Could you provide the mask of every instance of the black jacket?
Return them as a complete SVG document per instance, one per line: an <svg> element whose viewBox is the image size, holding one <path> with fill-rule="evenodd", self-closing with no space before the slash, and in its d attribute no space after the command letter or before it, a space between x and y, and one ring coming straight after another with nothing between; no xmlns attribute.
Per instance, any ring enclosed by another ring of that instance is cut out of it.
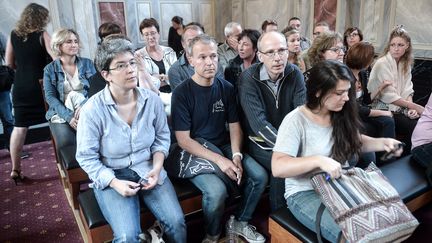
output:
<svg viewBox="0 0 432 243"><path fill-rule="evenodd" d="M266 82L260 80L260 70L264 63L257 63L245 70L239 77L239 93L241 105L245 114L245 123L247 123L246 130L249 136L261 136L269 146L273 147L275 143L278 129L284 117L295 108L304 104L306 97L306 89L302 72L295 65L287 63L276 96Z"/></svg>

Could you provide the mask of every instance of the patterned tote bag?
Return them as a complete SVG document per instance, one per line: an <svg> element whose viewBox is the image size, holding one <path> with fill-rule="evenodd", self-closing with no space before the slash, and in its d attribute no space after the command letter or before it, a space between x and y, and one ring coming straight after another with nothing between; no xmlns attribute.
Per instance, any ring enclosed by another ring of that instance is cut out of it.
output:
<svg viewBox="0 0 432 243"><path fill-rule="evenodd" d="M332 216L340 227L343 235L350 242L399 242L409 238L418 225L418 222L400 198L399 194L375 164L371 163L365 170L355 167L344 170L340 179L329 180L325 173L318 173L311 177L311 181L315 190L320 196L322 202ZM318 222L321 216L317 214ZM317 234L319 234L318 226L317 228Z"/></svg>

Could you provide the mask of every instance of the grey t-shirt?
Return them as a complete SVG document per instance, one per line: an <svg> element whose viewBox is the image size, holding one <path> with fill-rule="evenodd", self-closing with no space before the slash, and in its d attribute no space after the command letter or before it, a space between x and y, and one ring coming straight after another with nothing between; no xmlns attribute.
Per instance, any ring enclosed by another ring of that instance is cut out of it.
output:
<svg viewBox="0 0 432 243"><path fill-rule="evenodd" d="M326 156L330 157L333 143L332 136L332 126L325 127L317 124L310 120L303 112L302 105L286 115L279 128L276 143L273 149L273 151L287 154L293 157L304 157L316 155ZM317 171L313 171L299 176L286 178L285 181L285 193L284 195L286 199L290 196L301 191L313 190L310 180L311 175Z"/></svg>

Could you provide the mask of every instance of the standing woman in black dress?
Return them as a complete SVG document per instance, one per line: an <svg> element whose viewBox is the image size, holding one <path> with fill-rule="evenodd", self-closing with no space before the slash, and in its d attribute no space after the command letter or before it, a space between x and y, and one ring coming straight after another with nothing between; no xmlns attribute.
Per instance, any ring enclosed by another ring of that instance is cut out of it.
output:
<svg viewBox="0 0 432 243"><path fill-rule="evenodd" d="M183 18L179 16L174 16L171 21L172 25L169 30L168 39L168 46L172 48L176 53L178 59L182 55L183 47L181 43L181 37L184 31Z"/></svg>
<svg viewBox="0 0 432 243"><path fill-rule="evenodd" d="M7 41L6 54L6 64L16 70L14 85L12 93L12 100L14 109L15 123L10 142L10 149L12 165L11 177L16 183L24 179L21 169L21 160L20 156L24 143L27 132L29 126L46 122L44 115L45 115L44 102L40 85L38 80L43 77L43 69L47 63L47 55L52 52L49 48L50 44L50 35L44 30L49 21L49 10L39 4L31 3L24 10L21 15L19 20Z"/></svg>

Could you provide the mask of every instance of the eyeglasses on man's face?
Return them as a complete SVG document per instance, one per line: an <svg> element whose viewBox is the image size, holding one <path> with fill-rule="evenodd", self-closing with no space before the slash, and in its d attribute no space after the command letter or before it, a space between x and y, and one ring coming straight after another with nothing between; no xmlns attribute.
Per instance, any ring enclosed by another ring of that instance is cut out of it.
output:
<svg viewBox="0 0 432 243"><path fill-rule="evenodd" d="M329 50L339 54L342 52L344 53L346 52L346 48L344 47L333 47L325 50Z"/></svg>
<svg viewBox="0 0 432 243"><path fill-rule="evenodd" d="M279 57L282 57L287 54L288 49L286 48L282 48L278 50L272 50L265 52L260 51L260 53L261 53L268 57L273 59L273 57L274 59L277 53Z"/></svg>
<svg viewBox="0 0 432 243"><path fill-rule="evenodd" d="M155 36L159 33L155 31L150 31L152 32L147 32L143 33L143 35L146 39L147 38L151 36Z"/></svg>
<svg viewBox="0 0 432 243"><path fill-rule="evenodd" d="M129 66L133 68L136 68L137 66L137 61L134 59L133 59L128 62L120 62L116 64L114 68L109 68L108 71L113 71L111 70L120 71L125 71Z"/></svg>

